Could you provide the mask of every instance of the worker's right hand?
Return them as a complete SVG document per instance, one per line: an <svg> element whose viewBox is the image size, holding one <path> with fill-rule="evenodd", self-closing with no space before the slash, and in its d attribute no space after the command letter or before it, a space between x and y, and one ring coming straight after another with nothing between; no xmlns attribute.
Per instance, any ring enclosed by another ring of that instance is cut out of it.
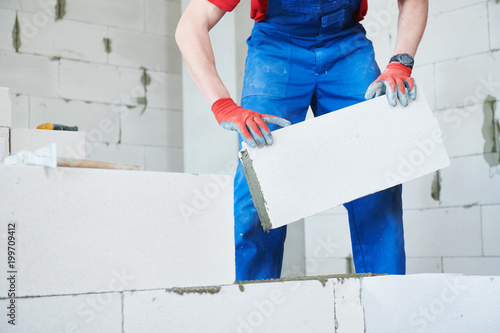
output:
<svg viewBox="0 0 500 333"><path fill-rule="evenodd" d="M272 124L284 127L291 125L289 121L279 117L271 115L262 114L240 107L230 98L222 98L213 103L212 110L218 123L225 129L230 130L237 131L246 143L251 147L270 145L273 143L273 138L267 124Z"/></svg>

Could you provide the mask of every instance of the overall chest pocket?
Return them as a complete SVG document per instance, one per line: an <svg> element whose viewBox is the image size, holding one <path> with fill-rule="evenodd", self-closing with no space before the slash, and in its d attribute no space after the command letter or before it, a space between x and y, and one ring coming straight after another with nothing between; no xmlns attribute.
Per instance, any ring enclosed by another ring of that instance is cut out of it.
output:
<svg viewBox="0 0 500 333"><path fill-rule="evenodd" d="M321 27L327 27L335 23L340 24L345 20L346 12L346 6L349 1L343 0L284 0L282 3L282 8L283 12L288 12L315 16L321 20Z"/></svg>
<svg viewBox="0 0 500 333"><path fill-rule="evenodd" d="M309 1L305 0L285 0L281 2L283 11L306 14L315 15L324 15L331 12L338 11L345 8L347 0L313 0Z"/></svg>

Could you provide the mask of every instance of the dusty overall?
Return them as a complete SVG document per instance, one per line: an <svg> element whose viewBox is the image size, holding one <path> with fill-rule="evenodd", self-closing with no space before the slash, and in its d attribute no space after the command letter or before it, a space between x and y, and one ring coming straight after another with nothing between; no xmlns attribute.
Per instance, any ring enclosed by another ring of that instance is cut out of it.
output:
<svg viewBox="0 0 500 333"><path fill-rule="evenodd" d="M365 36L365 30L353 17L360 4L360 0L269 0L265 21L256 22L251 35L247 42L248 46L243 92L241 103L242 107L261 113L282 117L294 123L304 121L309 105L316 117L363 101L366 88L381 74L375 61L372 44ZM344 205L348 211L354 263L357 273L365 272L395 274L405 274L405 258L402 216L401 185L355 200ZM234 186L234 199L236 263L236 280L250 280L276 278L280 277L286 233L286 226L266 232L262 229L256 210L253 205L246 180L240 164L237 170ZM310 198L303 198L305 206Z"/></svg>

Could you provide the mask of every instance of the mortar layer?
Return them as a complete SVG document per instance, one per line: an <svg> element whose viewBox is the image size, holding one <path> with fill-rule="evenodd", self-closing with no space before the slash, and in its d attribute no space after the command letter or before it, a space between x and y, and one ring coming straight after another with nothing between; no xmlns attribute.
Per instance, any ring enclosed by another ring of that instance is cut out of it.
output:
<svg viewBox="0 0 500 333"><path fill-rule="evenodd" d="M365 277L387 275L385 274L359 273L361 274L343 274L321 275L314 276L294 277L288 278L288 277L276 279L259 280L239 281L234 282L239 285L241 291L241 287L245 284L265 283L274 282L282 282L299 281L303 281L316 280L322 283L324 287L329 279L337 279L342 282L348 278L360 278ZM244 286L243 288L242 292L244 290Z"/></svg>
<svg viewBox="0 0 500 333"><path fill-rule="evenodd" d="M255 206L260 220L264 230L269 231L272 227L272 225L266 209L267 204L264 198L258 178L253 167L252 159L249 157L247 149L240 152L240 158L245 175L247 181L254 205Z"/></svg>
<svg viewBox="0 0 500 333"><path fill-rule="evenodd" d="M214 294L220 292L221 288L221 286L210 286L206 287L177 287L169 289L166 289L167 292L174 292L180 295L184 295L186 293L192 293L205 294L203 293Z"/></svg>

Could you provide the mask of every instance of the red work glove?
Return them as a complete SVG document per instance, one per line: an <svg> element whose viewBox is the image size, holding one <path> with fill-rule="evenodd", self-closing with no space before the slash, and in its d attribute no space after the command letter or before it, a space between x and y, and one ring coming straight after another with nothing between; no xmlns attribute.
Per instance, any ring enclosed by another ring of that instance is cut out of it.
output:
<svg viewBox="0 0 500 333"><path fill-rule="evenodd" d="M237 131L246 143L251 147L269 145L273 143L272 135L267 125L268 124L274 124L282 127L289 126L290 122L282 118L271 115L264 115L241 107L235 104L231 98L223 98L216 101L212 106L212 110L218 123L225 129L230 130Z"/></svg>
<svg viewBox="0 0 500 333"><path fill-rule="evenodd" d="M398 98L402 106L407 106L409 101L408 97L415 101L417 91L416 90L416 85L413 78L410 77L412 69L397 62L393 62L388 64L385 70L369 87L366 92L365 96L366 100L372 98L375 93L377 97L384 94L387 96L388 101L392 106L396 106Z"/></svg>

